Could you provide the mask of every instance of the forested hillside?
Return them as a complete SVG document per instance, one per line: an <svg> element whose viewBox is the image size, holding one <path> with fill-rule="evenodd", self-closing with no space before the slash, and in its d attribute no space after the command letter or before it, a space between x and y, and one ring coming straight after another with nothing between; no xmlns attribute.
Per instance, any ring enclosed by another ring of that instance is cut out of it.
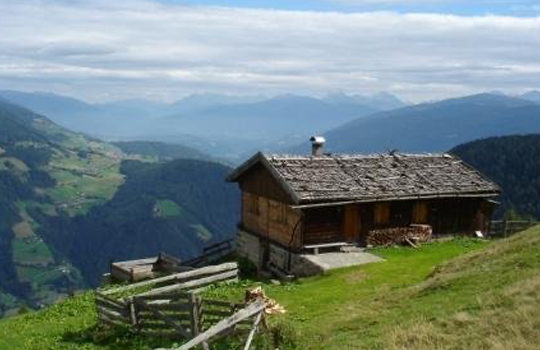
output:
<svg viewBox="0 0 540 350"><path fill-rule="evenodd" d="M214 163L191 160L178 160L167 163L141 162L133 160L117 147L59 127L45 117L0 99L0 316L14 312L22 305L37 308L79 289L95 284L111 259L156 255L161 249L184 258L194 256L209 241L228 237L234 233L234 225L237 215L237 195L234 186L228 185L223 180L230 168Z"/></svg>
<svg viewBox="0 0 540 350"><path fill-rule="evenodd" d="M458 156L466 162L476 168L499 185L503 190L500 200L501 204L496 210L496 217L501 218L506 214L526 218L533 218L540 219L540 135L534 134L532 135L520 135L488 138L467 143L453 148L450 152Z"/></svg>
<svg viewBox="0 0 540 350"><path fill-rule="evenodd" d="M81 271L86 282L95 287L111 260L133 259L157 255L161 251L183 258L195 257L210 241L218 242L234 235L236 219L238 215L238 190L234 185L225 183L224 179L230 168L219 164L195 160L176 160L164 164L146 163L135 161L123 161L121 171L126 177L126 181L118 190L113 198L105 204L95 207L84 216L79 216L67 223L63 233L70 242L65 253ZM53 225L50 232L57 238L61 240L57 227Z"/></svg>

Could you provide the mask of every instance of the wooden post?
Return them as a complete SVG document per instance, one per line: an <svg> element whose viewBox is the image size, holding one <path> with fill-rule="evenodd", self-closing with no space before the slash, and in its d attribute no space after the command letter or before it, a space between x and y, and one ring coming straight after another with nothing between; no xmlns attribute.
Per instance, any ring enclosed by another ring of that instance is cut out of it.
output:
<svg viewBox="0 0 540 350"><path fill-rule="evenodd" d="M192 339L196 337L200 334L200 316L199 311L200 299L195 293L191 292L192 293L188 293L188 301L190 312L190 317L191 331ZM209 345L205 340L202 344L204 350L209 350Z"/></svg>
<svg viewBox="0 0 540 350"><path fill-rule="evenodd" d="M139 321L138 318L138 308L135 299L133 299L130 304L129 306L130 310L130 313L129 313L131 321L131 325L136 328L138 328Z"/></svg>
<svg viewBox="0 0 540 350"><path fill-rule="evenodd" d="M244 348L244 350L249 350L250 347L254 336L257 330L258 326L265 311L263 309L256 317L251 330L249 334L246 342Z"/></svg>
<svg viewBox="0 0 540 350"><path fill-rule="evenodd" d="M265 306L264 300L257 300L250 304L245 308L236 312L236 313L231 316L227 318L222 320L207 330L178 348L172 349L168 350L187 350L192 348L204 342L228 329L242 321L259 313L264 310Z"/></svg>
<svg viewBox="0 0 540 350"><path fill-rule="evenodd" d="M199 319L197 303L197 298L195 294L196 293L188 293L188 301L190 313L190 318L191 332L192 338L196 337L199 333Z"/></svg>

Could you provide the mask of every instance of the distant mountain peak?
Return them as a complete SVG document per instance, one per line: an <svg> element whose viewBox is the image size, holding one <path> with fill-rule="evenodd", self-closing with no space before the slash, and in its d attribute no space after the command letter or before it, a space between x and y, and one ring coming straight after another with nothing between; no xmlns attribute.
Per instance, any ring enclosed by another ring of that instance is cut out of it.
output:
<svg viewBox="0 0 540 350"><path fill-rule="evenodd" d="M526 92L519 96L520 97L523 99L539 104L540 104L540 91L536 90L532 90L527 92Z"/></svg>

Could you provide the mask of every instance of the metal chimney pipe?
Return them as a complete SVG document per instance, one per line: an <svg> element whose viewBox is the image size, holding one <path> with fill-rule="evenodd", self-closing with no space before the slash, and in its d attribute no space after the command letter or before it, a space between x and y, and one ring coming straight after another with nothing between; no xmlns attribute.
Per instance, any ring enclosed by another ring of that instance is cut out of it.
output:
<svg viewBox="0 0 540 350"><path fill-rule="evenodd" d="M314 157L318 157L323 156L323 148L325 141L324 137L320 136L313 136L309 139L312 143L312 156Z"/></svg>

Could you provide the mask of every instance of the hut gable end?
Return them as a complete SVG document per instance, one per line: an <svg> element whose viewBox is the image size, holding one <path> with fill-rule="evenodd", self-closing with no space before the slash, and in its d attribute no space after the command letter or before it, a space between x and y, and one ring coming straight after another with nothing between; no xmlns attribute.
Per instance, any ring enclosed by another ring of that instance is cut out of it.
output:
<svg viewBox="0 0 540 350"><path fill-rule="evenodd" d="M274 200L283 203L292 204L293 202L290 196L282 187L278 180L274 178L266 167L261 163L256 163L238 178L239 185L242 191L262 197Z"/></svg>

